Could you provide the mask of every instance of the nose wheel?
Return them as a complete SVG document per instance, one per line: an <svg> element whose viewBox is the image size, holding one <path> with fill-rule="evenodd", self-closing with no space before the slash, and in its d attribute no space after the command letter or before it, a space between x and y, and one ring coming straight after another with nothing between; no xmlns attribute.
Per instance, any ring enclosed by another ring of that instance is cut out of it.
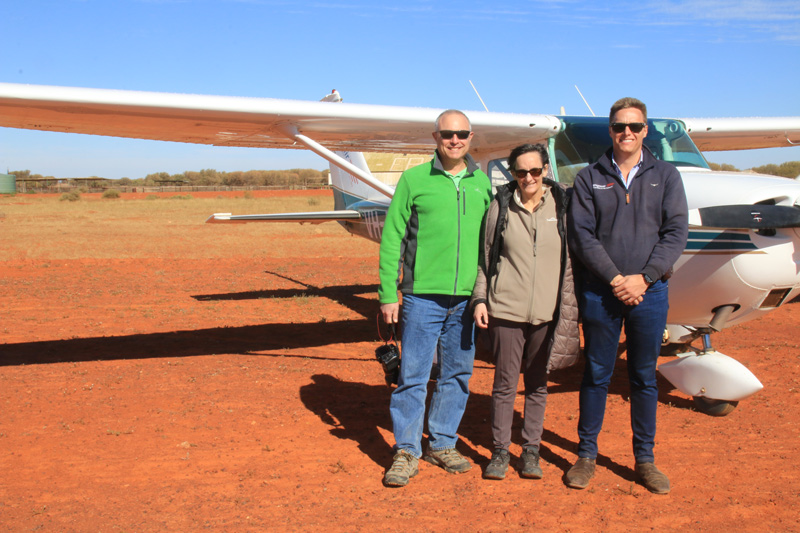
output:
<svg viewBox="0 0 800 533"><path fill-rule="evenodd" d="M711 399L700 396L693 396L694 405L697 410L709 416L721 417L730 414L735 409L738 404L738 401L730 401Z"/></svg>
<svg viewBox="0 0 800 533"><path fill-rule="evenodd" d="M663 345L661 355L680 355L678 354L692 351L701 358L705 355L713 354L717 351L712 347L710 336L713 328L699 328L694 331L692 340L681 342L683 343L672 343ZM692 395L695 408L700 412L710 416L719 417L729 415L737 406L739 401L715 399L707 397L703 395ZM703 346L702 348L697 348L692 346L692 341L701 337ZM706 387L701 387L698 392L695 388L695 393L706 394Z"/></svg>

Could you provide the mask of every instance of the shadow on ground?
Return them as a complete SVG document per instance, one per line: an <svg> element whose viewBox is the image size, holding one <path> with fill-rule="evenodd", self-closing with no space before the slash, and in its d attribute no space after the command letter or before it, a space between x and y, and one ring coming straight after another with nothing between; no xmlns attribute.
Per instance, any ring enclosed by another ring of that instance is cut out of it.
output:
<svg viewBox="0 0 800 533"><path fill-rule="evenodd" d="M312 382L300 388L300 397L305 406L329 426L331 436L356 442L360 450L375 463L388 469L391 464L393 439L390 435L387 441L380 430L390 434L392 426L389 410L390 397L394 388L347 381L325 374L316 374L311 377ZM490 459L485 450L493 450L490 424L491 394L483 394L473 391L470 395L464 418L459 428L460 441L459 450L483 471ZM565 473L571 466L577 451L577 426L573 435L562 435L545 428L540 449L542 459ZM582 363L571 368L556 372L550 377L557 382L550 389L550 394L578 392L582 367ZM631 466L621 464L600 453L596 462L623 479L633 482L637 478ZM625 360L618 361L618 366L608 394L627 397L627 374ZM515 411L512 427L512 442L521 443L522 415ZM662 393L658 400L663 403L675 401L670 395ZM435 385L432 381L429 385L428 401ZM671 388L659 379L661 389ZM427 446L423 435L423 449Z"/></svg>
<svg viewBox="0 0 800 533"><path fill-rule="evenodd" d="M290 323L235 327L223 327L194 330L130 335L126 336L82 338L0 345L0 366L72 362L179 357L220 354L248 354L267 350L298 349L336 344L374 341L377 334L373 323L366 320L349 320L331 322L304 324Z"/></svg>

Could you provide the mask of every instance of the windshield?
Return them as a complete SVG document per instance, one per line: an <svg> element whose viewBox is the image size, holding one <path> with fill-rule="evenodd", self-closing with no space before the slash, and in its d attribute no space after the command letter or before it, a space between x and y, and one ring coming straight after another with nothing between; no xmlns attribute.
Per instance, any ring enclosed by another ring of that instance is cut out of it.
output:
<svg viewBox="0 0 800 533"><path fill-rule="evenodd" d="M611 147L611 141L608 131L608 119L601 117L560 117L565 125L565 129L550 141L551 160L555 160L555 170L557 181L570 185L574 182L575 176L580 169L594 162ZM668 119L650 119L648 123L648 134L644 141L645 145L655 157L678 166L687 166L709 168L707 163L679 121Z"/></svg>

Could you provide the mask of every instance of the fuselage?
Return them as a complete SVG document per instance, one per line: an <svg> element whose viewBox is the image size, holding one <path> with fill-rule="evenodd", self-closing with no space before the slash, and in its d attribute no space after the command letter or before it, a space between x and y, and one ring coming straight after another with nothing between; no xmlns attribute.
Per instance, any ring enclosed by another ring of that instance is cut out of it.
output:
<svg viewBox="0 0 800 533"><path fill-rule="evenodd" d="M669 323L695 328L708 326L718 308L729 305L734 308L725 325L731 325L756 318L791 300L800 293L800 228L789 228L764 230L711 228L691 226L687 247L676 264L674 274L670 281L670 298ZM742 205L780 205L800 209L800 182L783 178L740 172L715 172L711 170L678 121L666 119L650 120L650 134L644 143L658 158L675 164L681 173L690 210L713 206ZM552 177L570 186L577 171L594 161L608 148L607 119L565 117L563 131L548 142L551 161L555 163ZM379 242L390 200L342 171L331 168L337 209L358 210L362 215L360 220L339 222L351 233ZM479 161L496 185L511 179L502 159L485 159ZM364 164L362 155L353 153L346 156L356 164Z"/></svg>
<svg viewBox="0 0 800 533"><path fill-rule="evenodd" d="M765 230L690 227L688 246L675 266L675 274L670 281L670 323L699 327L707 325L714 310L723 305L734 305L735 310L728 319L728 325L754 319L792 299L800 292L800 231L797 227ZM690 210L717 205L780 205L794 207L800 206L800 183L789 179L745 173L713 172L706 170L681 168Z"/></svg>

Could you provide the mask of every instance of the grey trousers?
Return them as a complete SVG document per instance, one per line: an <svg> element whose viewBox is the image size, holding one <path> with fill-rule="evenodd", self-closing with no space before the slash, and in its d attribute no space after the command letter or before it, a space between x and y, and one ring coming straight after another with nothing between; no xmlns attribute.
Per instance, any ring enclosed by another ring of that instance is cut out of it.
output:
<svg viewBox="0 0 800 533"><path fill-rule="evenodd" d="M511 443L511 431L514 412L514 405L520 373L522 370L525 392L525 396L522 435L523 447L538 447L541 441L547 396L547 364L549 356L548 349L549 341L552 334L552 322L536 325L489 318L489 332L496 366L493 385L491 411L493 447L508 450Z"/></svg>

